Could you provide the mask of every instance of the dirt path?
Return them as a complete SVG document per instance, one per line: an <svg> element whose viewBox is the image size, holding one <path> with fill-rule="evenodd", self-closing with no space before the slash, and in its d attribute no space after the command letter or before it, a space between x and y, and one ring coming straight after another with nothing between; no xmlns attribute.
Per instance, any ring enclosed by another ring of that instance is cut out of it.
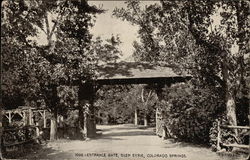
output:
<svg viewBox="0 0 250 160"><path fill-rule="evenodd" d="M32 159L90 159L101 160L106 159L110 160L119 159L131 159L167 160L174 160L178 159L185 160L194 160L198 159L207 160L231 160L242 159L242 157L236 157L220 156L212 151L208 148L193 145L185 143L175 143L168 140L163 140L154 134L152 127L147 129L133 126L134 125L116 125L114 126L97 126L97 130L98 129L102 130L102 135L97 137L97 138L86 141L80 141L60 140L56 142L49 143L38 153L33 154L25 158Z"/></svg>

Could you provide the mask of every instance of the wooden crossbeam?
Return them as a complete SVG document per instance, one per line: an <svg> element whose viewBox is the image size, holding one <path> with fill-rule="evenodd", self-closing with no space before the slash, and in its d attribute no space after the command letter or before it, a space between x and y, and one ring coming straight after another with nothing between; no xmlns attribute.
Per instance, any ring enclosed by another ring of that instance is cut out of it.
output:
<svg viewBox="0 0 250 160"><path fill-rule="evenodd" d="M9 147L12 146L24 144L32 141L37 139L39 137L34 137L36 138L33 138L29 140L20 142L16 142L11 144L4 144L5 147Z"/></svg>
<svg viewBox="0 0 250 160"><path fill-rule="evenodd" d="M9 116L5 114L5 116L8 120L9 118Z"/></svg>
<svg viewBox="0 0 250 160"><path fill-rule="evenodd" d="M248 126L234 126L224 125L220 125L221 128L225 128L236 129L246 129L250 130L250 127Z"/></svg>
<svg viewBox="0 0 250 160"><path fill-rule="evenodd" d="M26 129L24 127L20 127L18 128L11 128L7 129L9 128L4 129L4 133L6 131L13 131ZM29 128L35 128L39 126L31 125L33 126L29 126Z"/></svg>
<svg viewBox="0 0 250 160"><path fill-rule="evenodd" d="M24 117L23 112L21 111L17 111L13 113L16 114L16 113L22 117L23 119Z"/></svg>
<svg viewBox="0 0 250 160"><path fill-rule="evenodd" d="M38 112L42 117L43 115L43 110L38 110Z"/></svg>
<svg viewBox="0 0 250 160"><path fill-rule="evenodd" d="M245 145L235 144L227 144L223 143L222 145L228 147L233 147L242 148L249 149L250 147L249 145Z"/></svg>

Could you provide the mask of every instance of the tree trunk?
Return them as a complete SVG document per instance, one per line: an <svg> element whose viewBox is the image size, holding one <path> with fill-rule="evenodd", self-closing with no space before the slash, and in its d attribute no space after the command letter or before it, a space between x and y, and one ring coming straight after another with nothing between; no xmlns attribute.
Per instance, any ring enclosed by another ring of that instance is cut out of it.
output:
<svg viewBox="0 0 250 160"><path fill-rule="evenodd" d="M84 138L87 138L88 132L88 115L85 111L84 113L84 117L83 130L82 134L84 135Z"/></svg>
<svg viewBox="0 0 250 160"><path fill-rule="evenodd" d="M50 140L52 141L57 139L57 112L56 112L52 114L50 128Z"/></svg>
<svg viewBox="0 0 250 160"><path fill-rule="evenodd" d="M235 101L233 94L229 91L227 91L226 95L225 99L226 97L226 105L227 117L230 125L234 125L237 126L236 110L236 106Z"/></svg>
<svg viewBox="0 0 250 160"><path fill-rule="evenodd" d="M146 126L148 126L148 122L147 115L145 115L144 118L144 126L148 127Z"/></svg>
<svg viewBox="0 0 250 160"><path fill-rule="evenodd" d="M138 125L138 111L136 107L134 115L134 124L137 125Z"/></svg>
<svg viewBox="0 0 250 160"><path fill-rule="evenodd" d="M226 55L223 59L222 70L223 81L225 82L225 87L224 85L225 93L225 97L226 109L226 113L227 119L229 123L229 125L233 125L236 126L237 124L236 111L236 107L233 85L231 81L230 83L229 71L227 66L228 64L227 58ZM236 136L238 135L237 130L236 128L234 131Z"/></svg>

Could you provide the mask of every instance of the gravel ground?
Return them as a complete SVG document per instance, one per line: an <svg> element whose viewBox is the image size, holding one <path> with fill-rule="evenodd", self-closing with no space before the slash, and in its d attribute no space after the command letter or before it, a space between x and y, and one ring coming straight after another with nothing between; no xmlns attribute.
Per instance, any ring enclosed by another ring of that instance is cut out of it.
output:
<svg viewBox="0 0 250 160"><path fill-rule="evenodd" d="M102 130L102 134L96 138L85 141L73 140L59 140L54 142L50 142L45 145L42 150L37 153L32 153L28 156L23 158L28 159L72 159L103 160L128 159L133 160L137 159L152 160L240 160L245 159L243 155L223 154L221 153L220 155L203 146L189 144L187 143L174 142L170 140L163 140L154 134L153 128L136 127L133 125L114 125L112 126L104 125L102 126L97 126L97 130L98 129Z"/></svg>

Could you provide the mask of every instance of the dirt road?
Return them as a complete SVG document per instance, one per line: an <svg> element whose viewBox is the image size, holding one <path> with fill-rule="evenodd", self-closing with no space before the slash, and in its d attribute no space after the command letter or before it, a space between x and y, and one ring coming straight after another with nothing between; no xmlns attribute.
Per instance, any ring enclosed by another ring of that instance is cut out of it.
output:
<svg viewBox="0 0 250 160"><path fill-rule="evenodd" d="M97 130L98 129L102 130L102 134L96 138L85 141L73 140L59 140L55 142L51 142L46 145L43 150L39 151L39 153L35 153L25 158L32 159L87 159L102 160L106 159L111 160L120 159L129 159L133 160L137 159L152 160L194 160L198 159L207 160L232 160L241 159L244 157L238 157L220 156L209 149L201 146L197 146L190 144L177 142L173 142L169 140L163 140L154 134L153 128L136 127L133 125L115 125L113 126L97 126Z"/></svg>

